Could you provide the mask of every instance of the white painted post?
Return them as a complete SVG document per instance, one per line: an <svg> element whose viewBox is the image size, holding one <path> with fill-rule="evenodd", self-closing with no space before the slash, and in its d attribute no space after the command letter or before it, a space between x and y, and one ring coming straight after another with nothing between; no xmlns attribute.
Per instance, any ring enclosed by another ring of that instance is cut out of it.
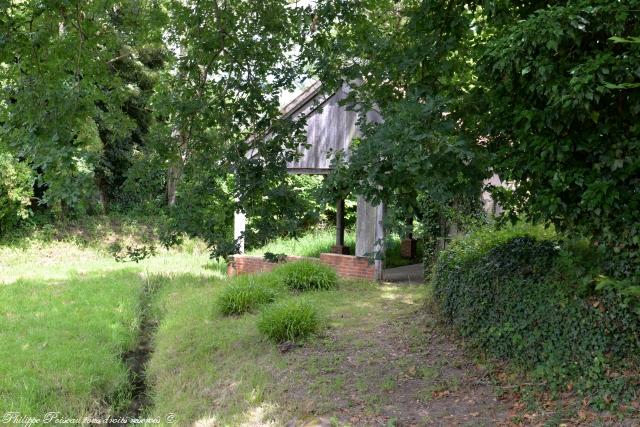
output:
<svg viewBox="0 0 640 427"><path fill-rule="evenodd" d="M243 235L245 231L246 225L246 216L243 212L237 211L234 214L234 239L238 240L239 246L239 254L244 254L245 250L245 241Z"/></svg>
<svg viewBox="0 0 640 427"><path fill-rule="evenodd" d="M384 253L384 205L380 204L376 206L372 205L361 196L358 196L357 222L356 235L356 245L355 256L374 256L374 277L376 281L382 281L383 277L384 261L378 258Z"/></svg>
<svg viewBox="0 0 640 427"><path fill-rule="evenodd" d="M365 200L361 195L357 197L356 239L355 256L370 256L373 251L374 253L375 239L376 207L373 206Z"/></svg>
<svg viewBox="0 0 640 427"><path fill-rule="evenodd" d="M374 261L374 279L378 282L383 280L384 259L380 259L380 254L384 254L385 247L384 246L384 208L384 204L380 203L376 208L375 238L375 244L374 253L376 254L376 258Z"/></svg>

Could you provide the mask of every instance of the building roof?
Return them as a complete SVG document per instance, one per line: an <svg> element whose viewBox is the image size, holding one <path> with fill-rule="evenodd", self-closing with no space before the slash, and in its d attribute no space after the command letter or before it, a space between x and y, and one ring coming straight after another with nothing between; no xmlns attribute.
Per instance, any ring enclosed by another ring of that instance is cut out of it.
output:
<svg viewBox="0 0 640 427"><path fill-rule="evenodd" d="M299 146L300 157L294 161L287 163L287 169L290 173L299 174L328 174L331 170L331 158L336 151L344 151L348 157L348 150L352 140L361 135L357 125L358 113L341 103L347 97L350 90L349 85L344 85L333 93L325 93L321 81L314 81L300 90L291 100L280 108L282 117L300 120L305 120L305 128L307 135L306 146ZM377 121L381 119L377 112L367 112L367 120Z"/></svg>
<svg viewBox="0 0 640 427"><path fill-rule="evenodd" d="M317 80L301 89L299 93L295 95L293 99L280 108L280 112L283 117L288 117L296 113L300 108L306 104L312 99L316 97L320 92L322 87L322 83Z"/></svg>

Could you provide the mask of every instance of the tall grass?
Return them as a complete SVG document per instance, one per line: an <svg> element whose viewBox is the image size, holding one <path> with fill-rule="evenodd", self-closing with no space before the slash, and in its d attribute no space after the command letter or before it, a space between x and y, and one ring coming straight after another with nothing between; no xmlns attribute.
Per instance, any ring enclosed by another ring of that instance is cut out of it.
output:
<svg viewBox="0 0 640 427"><path fill-rule="evenodd" d="M321 264L316 261L302 260L300 261L285 263L274 270L272 274L276 276L287 288L294 291L327 290L337 287L337 274L331 267Z"/></svg>
<svg viewBox="0 0 640 427"><path fill-rule="evenodd" d="M264 273L262 274L248 274L235 277L229 281L215 301L216 306L219 312L225 316L234 315L239 315L253 311L262 305L275 301L277 294L281 287L277 277L270 273Z"/></svg>
<svg viewBox="0 0 640 427"><path fill-rule="evenodd" d="M324 230L314 230L302 236L298 239L292 238L279 238L261 247L252 249L246 253L249 255L261 256L268 252L279 254L313 257L319 257L320 253L330 252L331 248L335 243L336 234L335 229L326 229ZM347 231L345 234L345 245L349 246L354 252L355 248L355 231Z"/></svg>
<svg viewBox="0 0 640 427"><path fill-rule="evenodd" d="M305 300L289 299L266 308L263 312L258 323L258 330L272 341L280 343L287 341L292 342L301 341L306 339L320 330L321 324L320 316L317 309L309 302Z"/></svg>
<svg viewBox="0 0 640 427"><path fill-rule="evenodd" d="M247 252L248 255L261 256L268 252L279 254L283 253L287 255L305 256L317 258L322 253L330 252L332 247L335 243L335 229L314 230L307 233L297 239L291 238L280 238L276 239L262 247L254 248ZM405 259L400 256L400 246L401 240L398 235L392 234L385 239L386 250L385 253L385 267L390 268L412 264L420 263L423 257L422 248L419 241L416 257L413 259ZM345 233L345 245L351 249L351 253L355 254L355 231L352 230Z"/></svg>

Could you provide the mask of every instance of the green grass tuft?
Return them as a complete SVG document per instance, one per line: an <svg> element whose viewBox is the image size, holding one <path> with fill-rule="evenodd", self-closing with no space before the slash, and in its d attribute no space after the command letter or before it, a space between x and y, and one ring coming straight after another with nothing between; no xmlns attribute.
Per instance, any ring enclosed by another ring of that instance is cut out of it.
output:
<svg viewBox="0 0 640 427"><path fill-rule="evenodd" d="M217 297L216 301L216 305L220 313L226 316L233 315L239 315L253 311L263 304L267 304L275 301L277 294L277 290L278 284L277 279L274 275L267 273L262 274L256 274L242 275L234 278L230 282Z"/></svg>
<svg viewBox="0 0 640 427"><path fill-rule="evenodd" d="M266 308L259 319L258 326L259 331L273 341L278 343L287 341L296 342L304 340L315 334L320 330L321 322L320 317L315 307L308 302L303 300L288 300Z"/></svg>
<svg viewBox="0 0 640 427"><path fill-rule="evenodd" d="M334 270L327 266L314 261L304 260L284 264L273 271L280 279L285 286L291 290L301 291L334 289L337 285L337 276Z"/></svg>

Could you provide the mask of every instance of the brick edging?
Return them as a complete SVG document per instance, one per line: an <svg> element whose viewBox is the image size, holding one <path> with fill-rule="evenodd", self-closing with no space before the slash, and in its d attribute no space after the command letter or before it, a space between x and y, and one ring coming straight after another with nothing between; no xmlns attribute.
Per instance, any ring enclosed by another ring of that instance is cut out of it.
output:
<svg viewBox="0 0 640 427"><path fill-rule="evenodd" d="M287 256L284 262L293 262L305 259L315 261L329 266L334 269L339 276L345 278L353 278L371 280L375 280L375 272L374 265L370 263L368 258L349 255L345 255L332 253L322 253L319 258L315 258L295 256ZM227 262L227 274L229 277L240 274L255 273L272 271L278 264L266 260L262 257L245 255L235 255Z"/></svg>

